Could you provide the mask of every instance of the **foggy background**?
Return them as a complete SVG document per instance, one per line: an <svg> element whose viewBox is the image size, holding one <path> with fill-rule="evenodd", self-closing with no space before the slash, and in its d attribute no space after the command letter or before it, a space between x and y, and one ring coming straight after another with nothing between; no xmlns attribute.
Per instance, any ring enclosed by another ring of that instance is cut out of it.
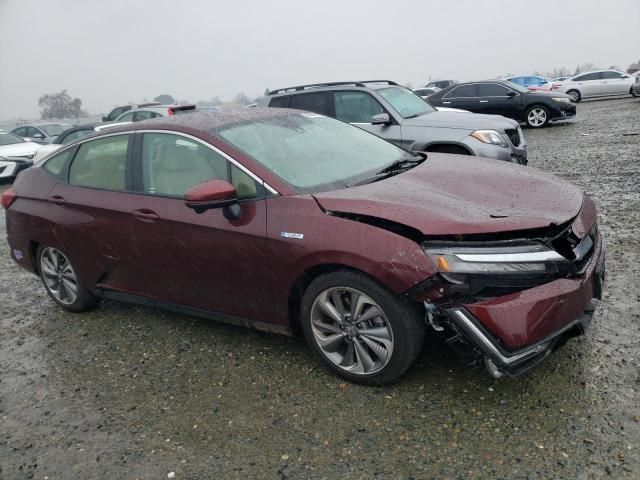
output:
<svg viewBox="0 0 640 480"><path fill-rule="evenodd" d="M193 102L214 98L231 99L242 91L251 97L260 96L265 89L325 81L368 79L391 79L417 88L432 79L472 80L537 71L548 72L560 67L574 68L587 62L603 68L615 65L623 69L640 59L640 0L574 0L558 2L526 0L457 0L335 1L309 2L289 0L249 1L91 0L0 0L0 119L39 117L38 97L67 88L70 95L82 99L82 109L91 114L107 112L116 105L142 101L164 93Z"/></svg>

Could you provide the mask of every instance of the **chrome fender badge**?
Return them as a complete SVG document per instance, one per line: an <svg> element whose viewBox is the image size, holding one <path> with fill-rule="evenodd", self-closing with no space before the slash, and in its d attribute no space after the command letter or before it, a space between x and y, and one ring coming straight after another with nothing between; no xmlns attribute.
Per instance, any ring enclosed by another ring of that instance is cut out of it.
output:
<svg viewBox="0 0 640 480"><path fill-rule="evenodd" d="M304 238L304 234L300 233L288 232L281 232L280 235L283 238L299 239L300 240Z"/></svg>

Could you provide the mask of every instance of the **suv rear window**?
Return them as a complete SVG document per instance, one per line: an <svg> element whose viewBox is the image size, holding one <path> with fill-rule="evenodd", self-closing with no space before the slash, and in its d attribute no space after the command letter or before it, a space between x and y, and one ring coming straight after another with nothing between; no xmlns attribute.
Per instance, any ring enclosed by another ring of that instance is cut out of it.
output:
<svg viewBox="0 0 640 480"><path fill-rule="evenodd" d="M300 94L292 96L289 107L294 109L305 110L325 115L331 115L330 98L328 94L324 92L317 92L315 93Z"/></svg>
<svg viewBox="0 0 640 480"><path fill-rule="evenodd" d="M272 98L269 104L269 107L284 108L288 107L290 98L292 98L289 96L283 96L279 97L276 97Z"/></svg>

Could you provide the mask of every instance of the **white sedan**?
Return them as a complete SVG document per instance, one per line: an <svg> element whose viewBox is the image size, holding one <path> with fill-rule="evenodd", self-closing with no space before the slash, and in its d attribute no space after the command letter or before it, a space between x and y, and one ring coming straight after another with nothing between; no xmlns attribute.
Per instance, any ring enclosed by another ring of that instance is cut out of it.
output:
<svg viewBox="0 0 640 480"><path fill-rule="evenodd" d="M635 81L633 76L617 70L600 70L579 74L561 82L553 84L553 91L557 91L569 95L574 102L578 102L583 99L600 97L632 94L632 87Z"/></svg>
<svg viewBox="0 0 640 480"><path fill-rule="evenodd" d="M17 136L4 130L0 130L0 179L15 177L19 171L32 165L36 153L41 146L34 142L28 142Z"/></svg>

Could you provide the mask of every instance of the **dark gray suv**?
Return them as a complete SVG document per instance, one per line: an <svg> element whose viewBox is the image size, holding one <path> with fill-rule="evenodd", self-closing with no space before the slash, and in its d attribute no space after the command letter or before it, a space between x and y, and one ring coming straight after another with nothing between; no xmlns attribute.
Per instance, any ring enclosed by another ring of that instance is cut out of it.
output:
<svg viewBox="0 0 640 480"><path fill-rule="evenodd" d="M339 119L364 129L410 151L431 151L482 156L527 165L526 143L518 122L498 115L487 115L450 111L439 111L409 89L387 80L375 81L338 82L298 86L270 91L268 95L257 100L257 106L263 106L300 109L314 112Z"/></svg>

